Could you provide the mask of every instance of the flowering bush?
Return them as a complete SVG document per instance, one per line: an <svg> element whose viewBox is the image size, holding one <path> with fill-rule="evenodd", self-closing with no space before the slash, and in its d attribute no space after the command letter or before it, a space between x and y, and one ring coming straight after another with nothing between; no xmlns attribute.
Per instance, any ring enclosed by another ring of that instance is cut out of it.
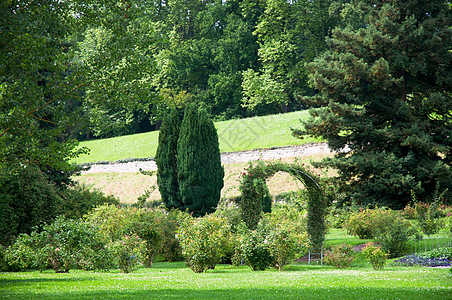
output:
<svg viewBox="0 0 452 300"><path fill-rule="evenodd" d="M4 254L4 261L6 269L12 271L20 271L31 268L32 269L38 269L43 270L47 265L47 258L44 252L37 250L44 248L36 232L34 232L30 235L26 234L19 235L14 244L5 249Z"/></svg>
<svg viewBox="0 0 452 300"><path fill-rule="evenodd" d="M351 214L347 223L345 224L348 234L357 236L361 239L370 239L374 237L373 229L375 228L377 222L376 221L379 217L380 212L376 210L372 209L361 209L359 212Z"/></svg>
<svg viewBox="0 0 452 300"><path fill-rule="evenodd" d="M307 224L307 213L304 209L300 209L293 205L278 205L271 214L266 214L263 221L267 223L268 228L267 239L270 253L273 258L276 265L281 272L283 266L288 264L296 258L304 255L307 251L309 243L306 230Z"/></svg>
<svg viewBox="0 0 452 300"><path fill-rule="evenodd" d="M61 216L52 223L45 225L40 233L35 231L28 235L24 234L19 237L14 244L7 249L5 256L10 266L21 269L28 268L36 268L42 270L49 265L57 272L67 272L76 265L89 269L107 269L111 264L111 257L108 250L105 250L106 239L99 233L97 228L80 220L67 219Z"/></svg>
<svg viewBox="0 0 452 300"><path fill-rule="evenodd" d="M336 245L332 246L330 250L325 251L325 261L327 264L339 269L344 268L346 268L353 262L354 258L352 255L353 251L351 246L346 244L339 244L341 245Z"/></svg>
<svg viewBox="0 0 452 300"><path fill-rule="evenodd" d="M119 268L121 272L126 273L132 273L133 269L140 261L142 254L145 250L145 244L142 239L135 235L124 235L121 239L111 243L109 247L113 250Z"/></svg>
<svg viewBox="0 0 452 300"><path fill-rule="evenodd" d="M152 266L155 254L161 254L167 261L174 261L182 258L181 248L175 237L178 226L178 221L185 213L175 210L168 212L160 208L148 209L150 208L120 207L112 205L104 205L96 208L84 217L89 223L99 227L103 233L109 237L110 242L114 242L120 240L123 235L127 235L136 234L146 243L144 257L144 264L148 267Z"/></svg>
<svg viewBox="0 0 452 300"><path fill-rule="evenodd" d="M367 259L371 262L372 266L375 270L381 270L383 269L385 264L386 264L386 260L388 256L388 254L382 251L381 248L372 243L366 243L366 245L362 252Z"/></svg>
<svg viewBox="0 0 452 300"><path fill-rule="evenodd" d="M412 254L414 255L410 255L404 256L398 259L393 262L395 265L402 266L423 266L432 267L447 266L451 266L452 261L448 259L442 258L428 258L418 254Z"/></svg>
<svg viewBox="0 0 452 300"><path fill-rule="evenodd" d="M269 231L267 226L265 222L260 222L255 230L250 230L243 236L243 240L241 246L241 252L244 258L246 263L250 266L253 271L265 270L273 264L274 264L274 260L271 254L269 242L268 237Z"/></svg>
<svg viewBox="0 0 452 300"><path fill-rule="evenodd" d="M397 257L405 253L408 248L408 242L417 235L417 230L412 226L411 222L405 219L398 214L398 212L391 211L387 211L384 216L384 218L381 218L379 224L374 228L374 232L375 240L385 251L389 253L389 257Z"/></svg>
<svg viewBox="0 0 452 300"><path fill-rule="evenodd" d="M229 225L227 223L226 219L217 217L213 215L208 215L198 218L186 217L181 223L177 233L177 237L182 248L182 252L187 261L187 265L196 273L200 273L204 272L208 269L213 269L223 255L231 250L232 246L230 237L231 233Z"/></svg>

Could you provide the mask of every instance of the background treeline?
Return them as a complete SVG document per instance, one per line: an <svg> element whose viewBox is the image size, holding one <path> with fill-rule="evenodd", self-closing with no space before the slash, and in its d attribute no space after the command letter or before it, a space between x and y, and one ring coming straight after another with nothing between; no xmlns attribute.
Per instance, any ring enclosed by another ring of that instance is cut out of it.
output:
<svg viewBox="0 0 452 300"><path fill-rule="evenodd" d="M311 61L326 48L325 38L340 21L335 9L341 7L342 3L329 0L308 1L262 0L253 1L189 0L157 1L130 0L112 4L100 2L93 5L93 19L86 25L70 34L67 42L75 52L73 67L84 68L84 86L81 90L81 101L75 105L80 114L79 122L71 130L70 134L79 140L108 137L149 131L157 128L165 110L172 107L183 108L188 102L197 102L218 120L298 110L305 107L301 100L302 96L314 93L309 87L305 63Z"/></svg>

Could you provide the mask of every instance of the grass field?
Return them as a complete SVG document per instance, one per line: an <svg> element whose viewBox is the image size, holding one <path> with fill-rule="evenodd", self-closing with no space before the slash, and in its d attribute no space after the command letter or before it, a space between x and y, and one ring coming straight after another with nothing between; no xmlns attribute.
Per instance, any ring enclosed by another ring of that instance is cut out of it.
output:
<svg viewBox="0 0 452 300"><path fill-rule="evenodd" d="M398 267L388 266L382 271L374 271L368 262L363 259L360 253L355 253L356 258L349 269L338 270L324 265L309 265L305 263L296 263L288 266L282 273L272 269L267 271L253 272L247 266L237 267L226 265L218 265L215 269L202 274L194 274L183 262L173 263L158 262L150 269L140 268L130 274L122 274L115 270L108 272L87 272L73 269L67 274L57 274L50 270L41 273L37 271L14 273L0 273L0 299L7 299L323 299L452 299L452 279L448 268ZM327 236L327 245L345 242L355 245L362 243L358 238L346 235L343 230L334 229Z"/></svg>
<svg viewBox="0 0 452 300"><path fill-rule="evenodd" d="M215 123L219 137L220 152L231 152L255 149L292 145L299 145L312 142L319 142L320 140L311 138L307 138L302 140L292 136L291 132L291 128L301 128L300 120L305 120L308 116L307 111L299 111L290 113L243 119L239 119L220 122ZM85 146L91 150L90 154L81 156L74 161L77 163L82 163L102 161L113 161L130 158L135 158L154 157L155 155L158 143L158 130L153 132L131 135L106 139L81 142L79 146Z"/></svg>

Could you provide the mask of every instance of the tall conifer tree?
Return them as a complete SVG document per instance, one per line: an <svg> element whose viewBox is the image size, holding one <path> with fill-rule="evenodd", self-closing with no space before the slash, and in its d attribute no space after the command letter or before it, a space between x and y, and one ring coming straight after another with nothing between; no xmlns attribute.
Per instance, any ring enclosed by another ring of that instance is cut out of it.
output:
<svg viewBox="0 0 452 300"><path fill-rule="evenodd" d="M179 136L180 123L177 110L173 109L163 119L159 134L159 142L155 159L158 168L157 175L157 182L161 196L163 202L168 209L177 208L181 209L182 205L179 198L179 192L177 162L177 144Z"/></svg>
<svg viewBox="0 0 452 300"><path fill-rule="evenodd" d="M195 216L202 216L215 210L220 198L220 193L223 186L224 169L221 165L221 158L219 149L218 136L212 120L208 118L206 112L197 108L195 104L191 104L186 108L179 135L177 154L178 177L180 198L184 209L188 209Z"/></svg>
<svg viewBox="0 0 452 300"><path fill-rule="evenodd" d="M342 188L359 204L374 204L385 205L395 208L401 208L411 200L413 190L419 200L431 201L436 187L443 191L449 188L449 200L452 190L452 67L452 19L450 2L443 0L415 1L387 1L365 0L351 2L343 12L353 22L346 27L334 30L333 36L329 41L329 50L308 66L312 73L312 81L320 93L310 100L317 104L322 102L323 108L311 110L312 119L305 123L305 133L326 138L332 150L340 150L347 145L352 151L348 153L341 153L323 162L324 166L333 167L339 170L338 178Z"/></svg>

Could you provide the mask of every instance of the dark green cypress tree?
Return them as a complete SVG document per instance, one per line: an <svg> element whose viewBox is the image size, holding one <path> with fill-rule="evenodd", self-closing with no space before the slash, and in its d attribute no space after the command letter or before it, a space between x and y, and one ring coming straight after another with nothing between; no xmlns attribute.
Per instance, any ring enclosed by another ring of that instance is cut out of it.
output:
<svg viewBox="0 0 452 300"><path fill-rule="evenodd" d="M168 209L175 208L183 209L179 197L177 161L177 144L179 136L180 123L177 110L173 109L163 119L159 134L159 142L155 159L158 168L157 175L157 182L161 196L163 202Z"/></svg>
<svg viewBox="0 0 452 300"><path fill-rule="evenodd" d="M221 164L221 158L219 149L218 136L212 120L208 118L207 113L203 110L199 110L195 104L191 104L186 108L183 121L181 125L178 143L177 158L179 191L180 199L184 209L188 209L195 216L201 216L214 211L220 199L220 193L223 186L224 169Z"/></svg>
<svg viewBox="0 0 452 300"><path fill-rule="evenodd" d="M312 73L312 81L319 92L318 96L310 99L313 104L323 103L323 107L311 111L312 119L305 123L305 133L325 138L332 149L339 150L346 146L352 150L348 153L342 153L324 161L323 166L336 168L339 172L338 181L342 189L358 204L377 204L402 209L411 199L412 190L421 201L431 201L436 187L440 186L440 193L448 188L448 199L452 193L452 51L452 18L450 2L445 0L413 1L387 1L365 0L352 2L343 12L353 21L347 27L335 29L332 37L328 42L330 49L308 66Z"/></svg>

